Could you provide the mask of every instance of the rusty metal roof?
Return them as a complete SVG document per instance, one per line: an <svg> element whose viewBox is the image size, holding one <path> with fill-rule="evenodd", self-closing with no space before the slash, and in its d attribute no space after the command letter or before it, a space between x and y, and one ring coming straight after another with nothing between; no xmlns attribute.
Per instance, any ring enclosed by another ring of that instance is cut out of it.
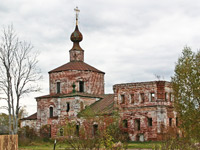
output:
<svg viewBox="0 0 200 150"><path fill-rule="evenodd" d="M99 114L111 114L113 112L114 108L114 94L105 94L101 96L104 98L92 104L91 107L93 110Z"/></svg>
<svg viewBox="0 0 200 150"><path fill-rule="evenodd" d="M49 72L49 73L58 72L71 70L86 71L91 71L105 74L105 73L91 66L84 62L80 61L73 61L68 63L67 63L57 68L50 71Z"/></svg>
<svg viewBox="0 0 200 150"><path fill-rule="evenodd" d="M37 112L25 118L21 119L22 120L36 120L37 118Z"/></svg>
<svg viewBox="0 0 200 150"><path fill-rule="evenodd" d="M83 97L98 98L103 98L103 96L102 95L98 95L92 94L81 92L75 92L76 93L61 94L63 93L49 95L39 96L41 97L36 97L36 99L41 99L52 98L56 98L71 97L78 96Z"/></svg>

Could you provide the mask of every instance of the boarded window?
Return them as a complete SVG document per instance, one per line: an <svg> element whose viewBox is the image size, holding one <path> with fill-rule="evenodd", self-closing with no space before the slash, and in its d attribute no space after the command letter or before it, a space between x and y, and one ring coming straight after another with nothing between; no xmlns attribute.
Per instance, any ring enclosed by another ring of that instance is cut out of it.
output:
<svg viewBox="0 0 200 150"><path fill-rule="evenodd" d="M84 81L79 81L79 92L84 92Z"/></svg>
<svg viewBox="0 0 200 150"><path fill-rule="evenodd" d="M135 130L138 131L140 130L140 119L136 119L135 122Z"/></svg>
<svg viewBox="0 0 200 150"><path fill-rule="evenodd" d="M70 110L70 104L71 103L67 102L67 107L66 112L69 112Z"/></svg>
<svg viewBox="0 0 200 150"><path fill-rule="evenodd" d="M172 118L169 118L169 126L172 126Z"/></svg>
<svg viewBox="0 0 200 150"><path fill-rule="evenodd" d="M97 134L98 129L98 125L96 124L94 124L93 127L93 136L96 136Z"/></svg>
<svg viewBox="0 0 200 150"><path fill-rule="evenodd" d="M126 128L128 128L128 121L126 120L127 119L123 120L122 124L123 122L123 127Z"/></svg>
<svg viewBox="0 0 200 150"><path fill-rule="evenodd" d="M148 126L151 127L152 125L152 118L148 118Z"/></svg>
<svg viewBox="0 0 200 150"><path fill-rule="evenodd" d="M123 95L121 95L121 103L124 104L125 102L125 96Z"/></svg>
<svg viewBox="0 0 200 150"><path fill-rule="evenodd" d="M165 96L165 101L168 101L168 93L166 91Z"/></svg>
<svg viewBox="0 0 200 150"><path fill-rule="evenodd" d="M134 94L131 94L131 104L134 104Z"/></svg>
<svg viewBox="0 0 200 150"><path fill-rule="evenodd" d="M144 93L140 93L141 104L142 102L143 104L145 100Z"/></svg>
<svg viewBox="0 0 200 150"><path fill-rule="evenodd" d="M59 94L61 91L60 82L57 82L57 93Z"/></svg>
<svg viewBox="0 0 200 150"><path fill-rule="evenodd" d="M53 107L50 107L49 110L49 114L51 119L53 116Z"/></svg>
<svg viewBox="0 0 200 150"><path fill-rule="evenodd" d="M151 103L153 101L155 101L155 93L153 92L151 93L150 94L150 99Z"/></svg>

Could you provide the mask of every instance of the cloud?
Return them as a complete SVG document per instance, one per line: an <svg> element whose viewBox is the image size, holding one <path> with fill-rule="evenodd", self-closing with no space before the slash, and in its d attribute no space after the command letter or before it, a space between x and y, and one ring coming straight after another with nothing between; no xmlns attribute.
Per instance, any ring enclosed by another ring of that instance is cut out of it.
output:
<svg viewBox="0 0 200 150"><path fill-rule="evenodd" d="M200 32L199 28L200 24L200 0L194 0L186 1L178 0L171 1L165 0L161 1L157 0L111 0L107 1L103 0L72 0L20 0L7 0L1 2L0 9L0 17L1 19L0 26L13 24L20 38L31 42L34 46L34 51L40 51L39 62L39 66L45 79L41 81L43 92L34 94L24 99L21 103L23 105L28 105L29 112L36 111L36 103L33 97L48 94L48 89L49 81L47 72L69 61L69 51L73 45L70 40L70 36L74 29L75 23L75 17L74 8L78 5L81 11L79 17L79 28L83 35L83 40L80 45L85 51L85 62L105 72L106 72L105 79L106 92L112 93L112 85L127 82L135 82L155 80L155 74L163 76L168 81L173 74L174 65L181 53L184 46L191 46L194 51L200 48L199 39L200 41Z"/></svg>

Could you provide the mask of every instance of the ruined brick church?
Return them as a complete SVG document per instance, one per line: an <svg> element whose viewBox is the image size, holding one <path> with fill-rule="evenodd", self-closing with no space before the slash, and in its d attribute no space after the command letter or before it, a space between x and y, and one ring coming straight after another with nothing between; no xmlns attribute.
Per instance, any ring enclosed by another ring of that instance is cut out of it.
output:
<svg viewBox="0 0 200 150"><path fill-rule="evenodd" d="M37 105L37 112L29 117L22 119L21 125L33 127L38 131L44 125L49 125L51 128L51 137L56 137L59 130L58 125L64 123L67 118L73 118L78 120L77 114L83 110L88 106L90 106L94 109L104 113L111 114L117 108L121 119L120 121L123 122L123 128L129 135L131 141L141 141L158 140L162 139L161 131L163 126L166 127L170 126L172 127L176 127L178 123L178 118L176 117L176 113L173 109L173 103L172 88L170 82L164 81L137 82L133 83L117 84L113 86L114 94L104 94L104 72L99 70L84 62L84 51L79 44L82 41L83 37L78 27L78 17L76 17L76 24L74 32L71 35L71 40L73 43L73 47L69 50L70 58L69 62L53 70L49 71L49 94L44 96L36 97Z"/></svg>

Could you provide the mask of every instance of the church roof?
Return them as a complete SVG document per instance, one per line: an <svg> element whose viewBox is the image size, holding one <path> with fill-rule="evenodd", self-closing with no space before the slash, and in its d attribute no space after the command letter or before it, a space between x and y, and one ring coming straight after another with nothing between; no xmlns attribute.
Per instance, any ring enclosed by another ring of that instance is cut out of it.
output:
<svg viewBox="0 0 200 150"><path fill-rule="evenodd" d="M49 73L58 72L71 70L86 71L91 71L105 74L105 73L91 66L84 62L80 61L74 61L67 63L57 68L50 71Z"/></svg>
<svg viewBox="0 0 200 150"><path fill-rule="evenodd" d="M103 96L101 95L97 95L81 92L74 92L76 93L62 94L62 93L51 95L46 95L38 97L35 98L38 99L52 98L67 97L71 97L78 96L83 97L98 98L103 98Z"/></svg>
<svg viewBox="0 0 200 150"><path fill-rule="evenodd" d="M101 96L104 98L92 104L91 107L96 113L101 114L111 114L113 112L114 108L114 94L105 94Z"/></svg>
<svg viewBox="0 0 200 150"><path fill-rule="evenodd" d="M77 115L80 117L85 117L86 114L87 116L87 110L93 110L91 111L95 113L93 114L100 115L105 115L105 114L109 115L113 113L114 111L114 94L103 94L105 95L101 95L102 99L92 104L88 107L82 111Z"/></svg>
<svg viewBox="0 0 200 150"><path fill-rule="evenodd" d="M21 119L22 120L37 120L37 112L25 118Z"/></svg>

